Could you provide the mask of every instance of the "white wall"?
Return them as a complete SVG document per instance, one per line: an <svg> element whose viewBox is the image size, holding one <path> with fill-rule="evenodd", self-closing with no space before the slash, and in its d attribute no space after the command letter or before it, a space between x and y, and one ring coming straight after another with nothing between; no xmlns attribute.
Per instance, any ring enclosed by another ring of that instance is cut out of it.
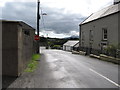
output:
<svg viewBox="0 0 120 90"><path fill-rule="evenodd" d="M63 50L67 51L71 51L72 47L70 46L63 46Z"/></svg>

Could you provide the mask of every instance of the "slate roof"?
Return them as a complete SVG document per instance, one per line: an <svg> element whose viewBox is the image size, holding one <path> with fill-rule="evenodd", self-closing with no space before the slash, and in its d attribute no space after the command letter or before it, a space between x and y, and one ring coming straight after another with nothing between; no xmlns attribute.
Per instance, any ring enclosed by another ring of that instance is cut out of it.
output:
<svg viewBox="0 0 120 90"><path fill-rule="evenodd" d="M120 11L120 3L118 4L112 5L105 8L99 11L92 14L86 19L80 24L84 24L92 21L97 19L102 18L109 15L116 13Z"/></svg>
<svg viewBox="0 0 120 90"><path fill-rule="evenodd" d="M79 40L69 40L63 45L66 46L73 46L77 44L78 42L79 44Z"/></svg>

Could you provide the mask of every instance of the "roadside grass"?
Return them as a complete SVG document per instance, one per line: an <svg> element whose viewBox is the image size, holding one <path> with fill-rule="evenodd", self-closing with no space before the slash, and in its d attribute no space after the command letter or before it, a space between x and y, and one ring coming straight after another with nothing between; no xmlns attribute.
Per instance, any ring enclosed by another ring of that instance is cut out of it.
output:
<svg viewBox="0 0 120 90"><path fill-rule="evenodd" d="M26 70L25 68L25 72L34 72L34 70L36 70L38 63L38 61L36 61L40 58L40 54L35 54L32 56L32 60L28 63Z"/></svg>

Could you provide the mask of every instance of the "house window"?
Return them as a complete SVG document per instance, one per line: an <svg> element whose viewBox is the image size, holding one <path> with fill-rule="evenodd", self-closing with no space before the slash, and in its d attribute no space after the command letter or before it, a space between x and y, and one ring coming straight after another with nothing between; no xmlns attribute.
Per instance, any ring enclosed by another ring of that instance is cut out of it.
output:
<svg viewBox="0 0 120 90"><path fill-rule="evenodd" d="M93 30L90 30L89 37L90 41L94 40L93 39Z"/></svg>
<svg viewBox="0 0 120 90"><path fill-rule="evenodd" d="M84 47L84 42L82 42L82 47Z"/></svg>
<svg viewBox="0 0 120 90"><path fill-rule="evenodd" d="M107 36L108 38L107 33L107 29L105 28L102 29L103 35L103 40L107 40Z"/></svg>
<svg viewBox="0 0 120 90"><path fill-rule="evenodd" d="M84 40L85 36L84 37L84 32L82 32L82 40Z"/></svg>
<svg viewBox="0 0 120 90"><path fill-rule="evenodd" d="M26 31L25 29L24 34L30 36L30 33L27 29Z"/></svg>

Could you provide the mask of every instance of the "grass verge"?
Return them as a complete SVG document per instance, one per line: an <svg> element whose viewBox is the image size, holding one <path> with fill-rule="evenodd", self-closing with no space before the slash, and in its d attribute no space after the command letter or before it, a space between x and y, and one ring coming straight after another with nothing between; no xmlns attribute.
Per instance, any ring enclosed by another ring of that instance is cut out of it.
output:
<svg viewBox="0 0 120 90"><path fill-rule="evenodd" d="M26 70L25 68L25 72L34 72L34 70L36 70L38 63L38 61L36 61L40 58L40 54L35 54L32 56L32 60L28 63Z"/></svg>

